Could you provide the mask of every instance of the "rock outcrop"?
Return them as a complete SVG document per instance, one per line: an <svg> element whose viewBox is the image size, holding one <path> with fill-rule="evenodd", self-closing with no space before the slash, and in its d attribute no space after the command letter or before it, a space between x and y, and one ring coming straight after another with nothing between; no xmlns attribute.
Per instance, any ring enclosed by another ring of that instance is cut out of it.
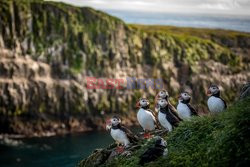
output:
<svg viewBox="0 0 250 167"><path fill-rule="evenodd" d="M240 97L240 99L242 99L246 98L250 96L250 83L246 83L248 84L245 84L241 90Z"/></svg>
<svg viewBox="0 0 250 167"><path fill-rule="evenodd" d="M44 131L50 131L54 134L79 130L81 131L102 128L106 117L115 114L121 115L126 123L132 125L137 121L131 116L135 115L134 108L135 101L141 96L148 96L153 103L154 96L158 90L152 89L126 89L126 82L121 89L87 89L86 77L121 79L126 81L126 77L149 78L162 78L165 89L168 89L172 97L171 101L175 103L177 94L182 90L189 90L193 96L193 101L200 112L206 112L206 99L205 90L211 82L223 86L222 94L226 101L233 101L241 84L250 80L250 65L249 50L250 34L246 33L218 30L210 30L149 26L127 25L121 20L90 8L75 7L61 3L40 1L29 1L1 0L0 5L0 94L0 133L9 133L31 135L35 134L42 135Z"/></svg>
<svg viewBox="0 0 250 167"><path fill-rule="evenodd" d="M32 133L36 136L45 135L51 135L61 133L65 133L69 131L82 131L91 130L91 126L88 127L88 122L92 122L91 117L89 117L83 113L77 113L77 111L84 110L84 105L81 98L84 98L84 93L79 83L71 79L65 80L63 79L53 78L51 74L51 67L47 64L32 60L31 57L26 55L22 56L6 49L1 49L0 52L1 57L0 62L1 75L0 73L1 114L5 117L1 117L2 125L5 124L5 126L1 126L1 132L9 133L9 132L27 135L31 135ZM74 112L69 112L71 110Z"/></svg>

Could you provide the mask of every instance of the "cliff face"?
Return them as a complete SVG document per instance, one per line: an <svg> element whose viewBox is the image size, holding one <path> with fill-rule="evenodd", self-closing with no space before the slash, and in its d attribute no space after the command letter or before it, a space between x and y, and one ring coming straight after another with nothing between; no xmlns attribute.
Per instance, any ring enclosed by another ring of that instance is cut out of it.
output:
<svg viewBox="0 0 250 167"><path fill-rule="evenodd" d="M1 133L15 133L28 135L35 131L41 132L46 130L58 133L56 129L62 129L62 131L86 130L96 128L103 124L106 115L113 114L119 114L125 117L135 113L134 105L137 98L143 95L147 95L153 103L153 96L159 91L151 89L139 90L129 90L125 88L119 90L87 89L86 84L86 77L117 78L135 77L140 78L163 78L164 88L168 90L174 103L177 95L182 90L189 90L193 96L193 101L202 113L207 109L203 106L206 102L205 90L211 82L223 86L223 96L229 102L234 100L239 86L250 79L250 60L249 56L250 46L250 34L230 31L180 28L171 27L126 25L118 19L90 8L79 8L60 3L37 1L24 2L8 0L2 0L0 4L0 94ZM135 121L131 117L125 120L132 125ZM33 127L29 132L25 132L26 127Z"/></svg>
<svg viewBox="0 0 250 167"><path fill-rule="evenodd" d="M32 60L30 56L24 55L20 55L5 49L1 49L0 54L1 54L0 65L1 75L0 79L1 107L1 132L10 133L15 133L29 135L51 135L57 133L64 133L68 131L86 130L90 129L86 126L89 118L81 119L81 121L77 121L72 117L77 116L77 111L78 111L85 107L81 105L82 101L79 97L84 97L84 93L78 83L71 79L66 80L53 78L51 74L51 68L48 64Z"/></svg>

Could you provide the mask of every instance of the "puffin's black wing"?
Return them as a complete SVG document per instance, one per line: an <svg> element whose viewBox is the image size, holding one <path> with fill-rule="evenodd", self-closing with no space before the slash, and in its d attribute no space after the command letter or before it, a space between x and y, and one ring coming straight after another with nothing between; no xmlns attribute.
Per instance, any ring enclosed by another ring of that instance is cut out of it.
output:
<svg viewBox="0 0 250 167"><path fill-rule="evenodd" d="M173 105L169 103L168 105L171 112L175 117L178 117L176 118L180 121L182 121L182 120L179 116L177 112L177 111Z"/></svg>
<svg viewBox="0 0 250 167"><path fill-rule="evenodd" d="M221 98L220 98L223 102L225 106L225 110L227 107L227 105L225 100Z"/></svg>
<svg viewBox="0 0 250 167"><path fill-rule="evenodd" d="M170 123L172 125L176 127L177 127L180 121L180 119L174 114L174 110L173 112L170 107L166 106L168 107L167 110L166 114L166 118Z"/></svg>
<svg viewBox="0 0 250 167"><path fill-rule="evenodd" d="M133 143L133 142L137 142L138 141L138 137L131 132L128 128L122 125L121 126L121 130L125 132L129 140L129 141Z"/></svg>
<svg viewBox="0 0 250 167"><path fill-rule="evenodd" d="M139 165L140 163L140 165L144 165L144 164L155 160L159 157L163 155L164 151L164 149L156 147L152 148L148 148L140 157Z"/></svg>
<svg viewBox="0 0 250 167"><path fill-rule="evenodd" d="M191 106L193 105L187 104L188 108L190 109L192 117L193 116L198 116L198 114L196 110Z"/></svg>
<svg viewBox="0 0 250 167"><path fill-rule="evenodd" d="M156 125L158 124L156 120L157 116L155 112L154 113L151 109L147 109L147 111L150 111L154 117L154 121Z"/></svg>

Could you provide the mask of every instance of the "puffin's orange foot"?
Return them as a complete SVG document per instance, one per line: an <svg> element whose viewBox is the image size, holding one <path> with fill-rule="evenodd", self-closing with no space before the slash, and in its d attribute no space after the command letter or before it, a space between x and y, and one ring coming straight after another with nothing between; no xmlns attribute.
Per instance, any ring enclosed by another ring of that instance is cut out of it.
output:
<svg viewBox="0 0 250 167"><path fill-rule="evenodd" d="M124 147L123 146L119 146L116 148L116 152L119 153L119 154L124 152Z"/></svg>
<svg viewBox="0 0 250 167"><path fill-rule="evenodd" d="M152 137L150 133L144 133L144 139L148 139Z"/></svg>

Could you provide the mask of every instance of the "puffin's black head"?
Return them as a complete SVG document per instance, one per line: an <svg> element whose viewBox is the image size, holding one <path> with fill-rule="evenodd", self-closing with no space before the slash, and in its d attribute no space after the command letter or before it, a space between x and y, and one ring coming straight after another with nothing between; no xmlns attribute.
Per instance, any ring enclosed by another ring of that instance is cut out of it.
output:
<svg viewBox="0 0 250 167"><path fill-rule="evenodd" d="M168 94L167 90L162 90L157 94L157 98L166 99L170 98L169 97L169 92Z"/></svg>
<svg viewBox="0 0 250 167"><path fill-rule="evenodd" d="M166 147L167 146L167 142L162 138L160 137L156 140L155 145L157 147Z"/></svg>
<svg viewBox="0 0 250 167"><path fill-rule="evenodd" d="M168 101L165 99L158 99L158 106L159 104L160 108L164 108L168 105Z"/></svg>
<svg viewBox="0 0 250 167"><path fill-rule="evenodd" d="M179 101L186 104L190 102L191 98L191 96L186 92L182 92L184 93L181 93L179 97Z"/></svg>
<svg viewBox="0 0 250 167"><path fill-rule="evenodd" d="M148 100L149 99L143 98L139 98L141 99L137 102L136 107L139 108L148 108L150 104Z"/></svg>
<svg viewBox="0 0 250 167"><path fill-rule="evenodd" d="M121 123L121 119L119 117L115 116L113 116L110 121L111 121L112 126L116 126Z"/></svg>
<svg viewBox="0 0 250 167"><path fill-rule="evenodd" d="M220 90L218 86L213 84L208 88L207 93L207 95L210 96L220 96Z"/></svg>

